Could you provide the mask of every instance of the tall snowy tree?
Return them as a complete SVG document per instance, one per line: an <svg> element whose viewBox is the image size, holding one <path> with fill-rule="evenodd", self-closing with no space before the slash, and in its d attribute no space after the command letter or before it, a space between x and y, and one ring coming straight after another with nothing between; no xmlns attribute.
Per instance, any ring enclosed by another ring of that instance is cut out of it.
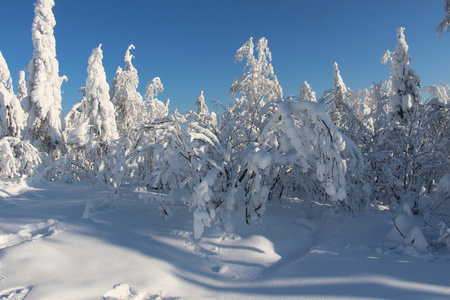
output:
<svg viewBox="0 0 450 300"><path fill-rule="evenodd" d="M317 102L316 98L316 94L312 89L310 85L309 85L307 81L304 81L304 82L301 88L300 87L299 100L308 101L312 101Z"/></svg>
<svg viewBox="0 0 450 300"><path fill-rule="evenodd" d="M436 32L438 35L445 31L449 32L450 28L450 0L444 0L444 9L446 13L445 17L444 18L440 24L438 26Z"/></svg>
<svg viewBox="0 0 450 300"><path fill-rule="evenodd" d="M386 51L381 61L382 63L390 62L392 91L388 96L389 102L389 111L387 120L375 137L372 149L374 153L367 153L371 167L369 178L373 179L372 185L376 196L393 200L392 205L402 205L406 203L412 208L414 212L419 213L424 207L421 201L423 194L433 188L433 184L439 180L449 169L448 125L443 125L448 123L448 107L437 98L445 99L443 92L446 88L426 88L431 92L438 92L439 97L424 104L419 97L419 76L410 67L411 58L408 53L408 46L405 41L404 28L397 28L397 35L398 42L394 53Z"/></svg>
<svg viewBox="0 0 450 300"><path fill-rule="evenodd" d="M42 151L49 153L52 157L58 157L60 152L63 148L64 142L62 133L64 129L64 122L61 104L61 84L67 77L59 77L59 66L56 57L56 44L53 29L56 23L52 10L54 4L54 0L38 0L35 4L35 17L32 26L32 37L34 48L33 57L29 64L28 69L30 73L28 80L28 96L25 101L25 106L28 110L28 115L27 138Z"/></svg>
<svg viewBox="0 0 450 300"><path fill-rule="evenodd" d="M139 79L137 71L132 63L132 59L134 56L130 54L130 50L135 49L134 45L130 45L127 50L124 57L125 65L123 70L119 67L116 73L116 75L112 82L110 93L111 100L114 105L116 112L116 121L119 134L129 131L134 126L143 122L146 114L143 98L137 90Z"/></svg>
<svg viewBox="0 0 450 300"><path fill-rule="evenodd" d="M154 79L147 84L146 89L145 100L148 111L149 119L154 120L168 115L168 106L170 102L168 99L165 104L157 99L158 94L164 90L163 85L159 77L155 77Z"/></svg>
<svg viewBox="0 0 450 300"><path fill-rule="evenodd" d="M322 99L321 101L327 109L330 116L333 121L339 130L345 120L342 119L342 115L349 110L348 99L352 91L346 87L337 64L336 61L333 65L334 80L333 81L333 90L329 91L327 96Z"/></svg>
<svg viewBox="0 0 450 300"><path fill-rule="evenodd" d="M8 66L3 56L1 50L0 52L0 85L2 85L8 92L13 93L13 89L12 80Z"/></svg>
<svg viewBox="0 0 450 300"><path fill-rule="evenodd" d="M109 143L113 140L118 138L117 129L114 112L114 107L109 96L109 86L106 80L106 75L102 64L103 54L100 43L99 47L95 48L89 58L87 72L86 87L82 90L84 94L80 102L73 107L66 117L67 127L67 142L76 150L80 148L87 159L92 161L107 154L109 150Z"/></svg>
<svg viewBox="0 0 450 300"><path fill-rule="evenodd" d="M411 117L419 103L419 89L420 78L410 66L412 59L408 52L409 47L406 42L404 33L405 29L401 27L397 29L397 43L395 52L386 51L381 60L382 63L390 62L390 68L392 75L392 92L393 94L390 99L390 118L401 123L406 119Z"/></svg>

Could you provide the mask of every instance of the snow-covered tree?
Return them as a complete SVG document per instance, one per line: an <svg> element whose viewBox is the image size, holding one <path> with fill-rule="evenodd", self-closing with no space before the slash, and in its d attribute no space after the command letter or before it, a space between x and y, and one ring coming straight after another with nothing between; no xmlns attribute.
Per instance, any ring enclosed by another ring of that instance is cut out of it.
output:
<svg viewBox="0 0 450 300"><path fill-rule="evenodd" d="M13 92L12 80L10 74L7 64L3 57L0 51L0 137L7 136L17 137L20 138L25 125L26 120L26 116L22 109L21 105L17 98Z"/></svg>
<svg viewBox="0 0 450 300"><path fill-rule="evenodd" d="M392 73L392 91L393 95L390 98L390 118L401 123L406 119L410 118L415 112L416 107L419 103L419 88L420 78L410 66L412 60L408 52L409 47L406 42L404 33L405 29L401 27L397 29L397 43L395 52L386 51L381 60L382 63L390 62L390 69Z"/></svg>
<svg viewBox="0 0 450 300"><path fill-rule="evenodd" d="M17 98L22 104L22 100L28 95L27 92L27 84L25 78L25 71L21 70L18 74L18 79L17 94ZM28 112L28 109L27 110Z"/></svg>
<svg viewBox="0 0 450 300"><path fill-rule="evenodd" d="M258 53L257 59L254 55L255 48L253 42L253 38L251 38L241 47L237 51L235 55L235 62L240 62L245 60L244 74L234 80L230 89L230 96L235 98L233 105L228 108L223 116L221 135L220 140L225 141L234 145L232 151L245 151L246 147L256 140L264 123L267 119L273 113L278 102L282 101L283 95L282 89L274 72L271 62L272 56L269 50L267 40L263 37L258 42L256 49Z"/></svg>
<svg viewBox="0 0 450 300"><path fill-rule="evenodd" d="M334 78L333 85L333 89L325 92L323 97L320 101L327 109L330 116L333 121L338 128L342 127L342 123L346 121L345 119L342 119L342 115L349 112L348 98L352 92L346 86L343 80L336 62L333 65Z"/></svg>
<svg viewBox="0 0 450 300"><path fill-rule="evenodd" d="M8 66L3 56L1 50L0 52L0 85L4 87L8 92L13 93L13 87L12 80Z"/></svg>
<svg viewBox="0 0 450 300"><path fill-rule="evenodd" d="M254 58L254 49L253 38L250 38L242 47L237 50L235 57L235 62L240 62L246 59L246 64L244 68L245 73L241 76L235 79L230 89L230 96L234 97L238 94L247 98L249 108L259 111L268 102L283 98L283 92L275 74L271 63L272 59L272 56L268 46L268 41L263 37L258 41L256 49L258 53L258 57Z"/></svg>
<svg viewBox="0 0 450 300"><path fill-rule="evenodd" d="M312 89L310 85L309 85L307 81L304 81L304 82L301 88L300 87L299 100L306 101L312 101L317 102L316 98L316 94Z"/></svg>
<svg viewBox="0 0 450 300"><path fill-rule="evenodd" d="M201 124L207 128L208 128L214 132L217 132L217 126L218 126L216 113L212 112L209 112L209 110L205 102L205 98L202 90L200 94L196 100L195 105L197 106L197 110L196 112L194 111L186 113L186 117L192 122L196 122Z"/></svg>
<svg viewBox="0 0 450 300"><path fill-rule="evenodd" d="M437 88L430 87L425 89L439 96L422 104L419 94L419 77L410 67L411 58L408 53L408 46L405 41L404 28L398 28L397 33L398 41L395 53L385 52L381 62L391 62L391 71L393 75L390 81L392 85L392 91L386 95L389 100L389 111L387 120L375 124L375 128L381 128L374 136L371 150L368 154L371 174L367 177L371 179L376 198L390 198L393 205L402 205L408 202L415 213L420 212L424 207L420 202L424 193L431 191L439 178L450 170L449 155L449 137L448 127L449 113L445 98L445 87Z"/></svg>
<svg viewBox="0 0 450 300"><path fill-rule="evenodd" d="M33 57L29 64L28 69L30 73L28 80L28 96L24 99L28 114L27 131L26 137L36 146L42 151L49 153L52 157L58 157L59 153L64 148L64 142L62 133L64 129L64 122L61 104L61 84L67 77L59 77L59 66L56 57L56 47L55 38L53 34L53 29L56 23L52 10L54 4L54 0L38 0L35 4L35 17L32 26L32 37L34 48Z"/></svg>
<svg viewBox="0 0 450 300"><path fill-rule="evenodd" d="M436 32L438 35L445 31L449 32L450 28L450 0L444 0L444 9L446 13L445 17L444 18L440 24L438 26Z"/></svg>
<svg viewBox="0 0 450 300"><path fill-rule="evenodd" d="M67 129L67 143L76 151L81 151L81 156L92 162L108 153L111 141L118 138L117 128L115 119L114 108L109 96L109 86L106 80L106 75L102 64L103 54L100 43L99 47L95 48L89 58L87 72L86 87L82 89L83 95L82 99L71 110L66 117Z"/></svg>
<svg viewBox="0 0 450 300"><path fill-rule="evenodd" d="M170 102L168 99L165 104L156 98L160 92L164 91L163 85L159 77L155 77L154 79L147 84L146 89L145 99L149 117L150 120L154 120L163 117L167 116L169 111L168 106Z"/></svg>
<svg viewBox="0 0 450 300"><path fill-rule="evenodd" d="M359 119L358 116L364 114L364 106L360 98L361 89L354 92L349 88L347 88L343 80L337 63L333 63L334 75L333 89L324 92L324 96L318 101L325 106L334 124L340 132L346 135L358 145L364 144L366 131L365 125L362 121L363 118Z"/></svg>
<svg viewBox="0 0 450 300"><path fill-rule="evenodd" d="M134 45L130 45L127 50L124 58L125 62L125 66L123 70L119 67L114 78L113 77L110 93L111 100L114 105L116 112L116 121L119 134L126 132L136 125L144 121L146 114L145 104L141 95L137 90L139 82L139 78L136 70L132 63L132 59L134 56L130 54L130 50L135 49Z"/></svg>
<svg viewBox="0 0 450 300"><path fill-rule="evenodd" d="M38 174L38 168L42 165L45 160L45 156L41 153L32 145L29 142L20 140L20 138L9 136L7 136L0 139L0 179L13 178L18 178L24 176L31 177Z"/></svg>
<svg viewBox="0 0 450 300"><path fill-rule="evenodd" d="M7 136L21 138L22 132L24 128L26 121L26 115L23 110L20 103L14 94L10 92L2 85L0 85L0 137Z"/></svg>
<svg viewBox="0 0 450 300"><path fill-rule="evenodd" d="M207 106L205 102L205 97L204 99L203 91L201 91L201 93L197 99L195 103L198 109L198 113L201 114L205 114L209 113L208 107Z"/></svg>

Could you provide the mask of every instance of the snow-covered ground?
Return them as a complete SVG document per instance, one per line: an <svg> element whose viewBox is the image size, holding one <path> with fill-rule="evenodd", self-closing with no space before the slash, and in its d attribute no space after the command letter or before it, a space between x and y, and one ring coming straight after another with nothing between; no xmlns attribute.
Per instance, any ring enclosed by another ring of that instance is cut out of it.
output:
<svg viewBox="0 0 450 300"><path fill-rule="evenodd" d="M283 199L270 202L261 225L246 225L244 217L233 220L233 231L225 233L217 225L207 229L200 240L194 240L192 212L181 206L172 206L172 217L165 219L161 217L156 203L140 201L138 191L121 190L120 201L114 203L114 208L101 206L110 196L110 192L97 185L50 183L28 183L23 182L0 182L0 299L120 299L299 299L348 298L403 299L450 299L450 259L448 250L441 250L439 254L397 244L393 240L393 215L389 211L369 212L356 216L331 216L320 206L307 206L300 201Z"/></svg>

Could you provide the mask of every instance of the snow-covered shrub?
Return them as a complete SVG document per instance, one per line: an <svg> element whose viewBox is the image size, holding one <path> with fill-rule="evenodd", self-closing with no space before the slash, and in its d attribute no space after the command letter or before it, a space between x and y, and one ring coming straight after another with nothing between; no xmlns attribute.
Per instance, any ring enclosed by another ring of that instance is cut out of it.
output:
<svg viewBox="0 0 450 300"><path fill-rule="evenodd" d="M22 141L18 138L14 137L3 137L0 141L0 178L18 178L24 176L31 177L38 174L38 169L46 158L43 154L38 151L33 145L26 141Z"/></svg>
<svg viewBox="0 0 450 300"><path fill-rule="evenodd" d="M160 189L176 191L187 187L190 192L200 182L202 178L216 163L207 157L211 148L217 150L220 144L215 134L199 123L189 121L185 116L175 113L168 116L138 126L121 136L113 150L105 159L105 165L103 169L103 177L109 179L109 183L117 192L121 185L131 182L149 189Z"/></svg>
<svg viewBox="0 0 450 300"><path fill-rule="evenodd" d="M330 118L321 104L310 101L302 101L296 102L292 101L281 104L262 131L259 141L263 147L272 157L276 171L272 171L272 176L277 173L280 178L273 177L272 183L292 191L299 191L310 199L322 203L330 204L336 207L343 207L353 211L362 209L368 206L367 199L368 187L362 178L362 173L364 166L361 153L354 143L343 136L333 124Z"/></svg>

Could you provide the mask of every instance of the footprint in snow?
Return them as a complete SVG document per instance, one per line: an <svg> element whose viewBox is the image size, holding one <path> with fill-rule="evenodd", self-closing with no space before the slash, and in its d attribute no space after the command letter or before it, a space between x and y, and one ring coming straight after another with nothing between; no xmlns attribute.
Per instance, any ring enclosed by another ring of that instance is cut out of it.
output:
<svg viewBox="0 0 450 300"><path fill-rule="evenodd" d="M113 289L105 293L105 295L101 298L104 300L176 300L180 298L174 297L166 297L159 294L141 293L134 287L127 284L118 284L113 287Z"/></svg>
<svg viewBox="0 0 450 300"><path fill-rule="evenodd" d="M53 235L61 232L61 222L53 219L49 219L41 222L23 225L21 230L15 233L4 234L0 235L0 250L11 247L30 241ZM0 300L5 299L9 299L7 298L0 298Z"/></svg>
<svg viewBox="0 0 450 300"><path fill-rule="evenodd" d="M0 292L0 300L21 300L25 299L28 294L31 290L33 286L28 286L30 287L18 287L1 291Z"/></svg>

